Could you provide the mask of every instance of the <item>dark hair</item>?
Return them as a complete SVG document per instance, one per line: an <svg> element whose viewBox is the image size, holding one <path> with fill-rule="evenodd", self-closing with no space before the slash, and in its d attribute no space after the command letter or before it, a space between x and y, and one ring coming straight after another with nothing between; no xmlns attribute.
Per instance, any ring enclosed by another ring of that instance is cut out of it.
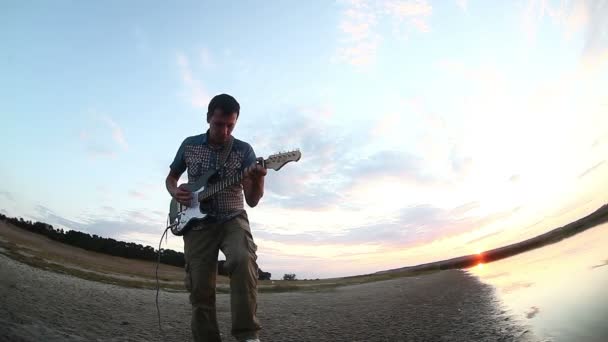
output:
<svg viewBox="0 0 608 342"><path fill-rule="evenodd" d="M229 115L236 112L238 118L240 110L240 106L236 99L230 95L226 94L220 94L212 98L208 106L207 121L211 121L210 120L216 108L217 109L221 109L224 115Z"/></svg>

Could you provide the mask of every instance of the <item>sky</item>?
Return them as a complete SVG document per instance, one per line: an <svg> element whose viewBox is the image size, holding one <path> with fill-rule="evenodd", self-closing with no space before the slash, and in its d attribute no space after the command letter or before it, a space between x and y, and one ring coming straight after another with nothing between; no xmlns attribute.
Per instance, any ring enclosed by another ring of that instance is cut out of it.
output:
<svg viewBox="0 0 608 342"><path fill-rule="evenodd" d="M608 202L608 20L608 1L412 1L244 1L232 3L209 1L1 2L0 9L0 112L2 127L0 138L0 213L49 223L55 226L157 247L166 222L170 198L163 183L182 139L206 131L205 111L211 97L224 92L236 97L242 108L233 136L250 143L259 157L299 148L303 158L267 175L265 195L256 208L247 208L258 251L258 265L276 279L293 272L301 279L363 274L470 254L526 239L580 218ZM183 239L170 235L163 247L183 251Z"/></svg>

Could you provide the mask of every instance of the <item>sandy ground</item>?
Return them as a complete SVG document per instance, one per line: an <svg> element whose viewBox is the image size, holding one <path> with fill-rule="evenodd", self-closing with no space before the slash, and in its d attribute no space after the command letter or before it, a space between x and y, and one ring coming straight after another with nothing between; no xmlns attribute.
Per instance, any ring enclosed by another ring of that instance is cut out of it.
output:
<svg viewBox="0 0 608 342"><path fill-rule="evenodd" d="M462 271L445 271L439 273L343 287L328 291L316 292L264 293L259 295L258 315L263 326L261 341L526 341L533 340L526 328L501 311L491 288ZM160 304L163 333L159 331L155 302L155 291L110 285L34 268L0 254L0 341L190 341L190 308L186 292L161 292ZM229 295L218 294L218 317L225 341L234 340L229 334L230 325Z"/></svg>

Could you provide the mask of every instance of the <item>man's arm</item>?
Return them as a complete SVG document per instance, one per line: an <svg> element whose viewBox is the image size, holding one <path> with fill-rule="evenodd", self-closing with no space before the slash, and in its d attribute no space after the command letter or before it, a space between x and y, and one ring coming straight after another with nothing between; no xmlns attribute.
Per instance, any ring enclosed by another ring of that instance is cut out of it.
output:
<svg viewBox="0 0 608 342"><path fill-rule="evenodd" d="M165 183L166 183L166 188L170 195L176 199L179 202L185 205L190 205L192 197L192 193L185 189L180 186L178 188L177 184L182 174L170 169L169 175L167 175Z"/></svg>
<svg viewBox="0 0 608 342"><path fill-rule="evenodd" d="M245 170L243 180L242 182L245 199L247 204L251 207L255 207L263 196L264 192L264 181L267 170L260 165L255 163L249 167Z"/></svg>

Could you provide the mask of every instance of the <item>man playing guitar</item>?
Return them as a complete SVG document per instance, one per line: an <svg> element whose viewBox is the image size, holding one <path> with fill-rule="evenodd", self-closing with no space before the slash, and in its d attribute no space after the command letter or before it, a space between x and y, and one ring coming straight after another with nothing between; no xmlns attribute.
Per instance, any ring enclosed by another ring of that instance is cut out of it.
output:
<svg viewBox="0 0 608 342"><path fill-rule="evenodd" d="M257 290L258 270L256 253L257 249L250 230L247 214L244 208L243 198L250 207L256 207L264 193L264 181L267 171L265 167L256 162L256 156L251 146L246 142L233 138L231 134L237 122L240 111L240 104L231 95L223 94L214 97L209 103L207 115L208 130L204 134L188 137L182 142L172 163L166 181L166 189L176 201L185 206L190 206L199 201L193 201L193 194L185 184L176 186L180 177L187 169L188 175L188 183L194 183L203 175L216 169L219 179L242 174L242 181L220 191L201 204L208 214L204 219L194 224L183 234L186 276L185 284L190 294L190 302L192 306L192 316L191 327L194 341L205 341L212 342L221 341L216 314L216 285L217 263L219 249L226 255L224 267L230 278L232 326L232 334L238 341L259 342L258 333L261 327L256 316L257 306Z"/></svg>

